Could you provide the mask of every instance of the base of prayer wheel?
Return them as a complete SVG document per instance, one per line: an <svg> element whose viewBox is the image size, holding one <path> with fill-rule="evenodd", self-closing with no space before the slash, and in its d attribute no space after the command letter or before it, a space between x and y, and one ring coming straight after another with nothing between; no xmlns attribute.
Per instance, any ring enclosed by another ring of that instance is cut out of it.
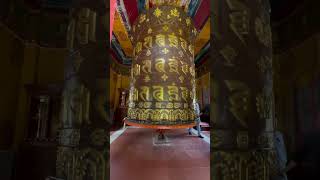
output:
<svg viewBox="0 0 320 180"><path fill-rule="evenodd" d="M197 125L195 124L197 123L187 124L170 125L151 125L136 123L129 120L125 120L125 124L132 126L140 127L144 128L159 129L182 129L191 128Z"/></svg>

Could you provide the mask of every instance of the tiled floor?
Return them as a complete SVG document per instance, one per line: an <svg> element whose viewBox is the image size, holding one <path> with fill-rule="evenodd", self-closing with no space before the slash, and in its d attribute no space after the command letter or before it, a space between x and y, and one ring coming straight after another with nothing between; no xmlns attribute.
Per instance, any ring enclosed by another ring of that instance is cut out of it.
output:
<svg viewBox="0 0 320 180"><path fill-rule="evenodd" d="M153 134L155 130L138 128L129 128L111 144L110 160L111 164L110 170L111 172L110 176L111 180L210 180L210 145L196 136L190 136L187 134L187 130L171 130L166 133L171 145L153 145Z"/></svg>

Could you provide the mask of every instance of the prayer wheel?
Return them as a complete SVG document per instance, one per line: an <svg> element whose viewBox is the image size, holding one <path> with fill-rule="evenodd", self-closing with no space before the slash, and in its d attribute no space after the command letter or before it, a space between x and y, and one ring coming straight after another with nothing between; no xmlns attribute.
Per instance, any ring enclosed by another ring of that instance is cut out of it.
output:
<svg viewBox="0 0 320 180"><path fill-rule="evenodd" d="M161 129L185 128L194 126L196 116L194 106L196 94L195 87L194 43L197 33L192 20L184 11L181 7L164 5L151 8L139 16L132 27L132 41L134 45L134 56L131 71L131 79L129 97L127 124L141 127Z"/></svg>

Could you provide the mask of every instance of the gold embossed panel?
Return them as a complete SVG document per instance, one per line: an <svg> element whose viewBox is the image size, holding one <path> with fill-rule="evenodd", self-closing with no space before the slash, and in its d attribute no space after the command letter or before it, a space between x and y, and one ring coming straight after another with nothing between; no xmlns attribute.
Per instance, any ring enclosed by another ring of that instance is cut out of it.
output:
<svg viewBox="0 0 320 180"><path fill-rule="evenodd" d="M148 10L145 14L141 14L137 19L133 26L133 35L132 39L134 46L134 59L132 64L128 116L128 122L146 126L165 126L169 128L185 127L194 125L195 114L193 104L195 97L195 78L194 53L194 43L197 32L193 25L191 18L187 16L182 8L171 6L160 6Z"/></svg>

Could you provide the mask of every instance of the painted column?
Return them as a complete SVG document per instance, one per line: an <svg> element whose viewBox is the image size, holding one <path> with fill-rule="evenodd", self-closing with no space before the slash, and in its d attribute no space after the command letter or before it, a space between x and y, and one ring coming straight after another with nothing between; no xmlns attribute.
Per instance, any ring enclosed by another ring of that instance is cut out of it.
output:
<svg viewBox="0 0 320 180"><path fill-rule="evenodd" d="M213 128L211 138L211 175L214 179L225 180L229 179L236 180L265 180L269 179L269 175L273 173L271 163L273 159L273 91L272 64L272 46L269 14L270 10L268 1L258 0L253 1L231 0L215 1L213 9L213 34L211 39L212 43L212 60L213 72L211 73L213 96Z"/></svg>

